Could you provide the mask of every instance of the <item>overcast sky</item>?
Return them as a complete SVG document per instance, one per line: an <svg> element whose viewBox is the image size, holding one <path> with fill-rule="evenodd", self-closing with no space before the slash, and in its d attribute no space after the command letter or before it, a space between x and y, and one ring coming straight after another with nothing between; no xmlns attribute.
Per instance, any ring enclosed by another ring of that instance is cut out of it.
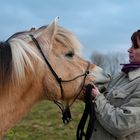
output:
<svg viewBox="0 0 140 140"><path fill-rule="evenodd" d="M90 59L92 52L96 51L106 53L110 52L123 51L125 52L131 44L130 39L132 33L136 30L140 28L140 0L0 0L0 40L3 41L16 32L30 29L32 27L39 27L51 23L56 16L60 16L59 24L73 32L80 40L85 47L83 51L85 58Z"/></svg>

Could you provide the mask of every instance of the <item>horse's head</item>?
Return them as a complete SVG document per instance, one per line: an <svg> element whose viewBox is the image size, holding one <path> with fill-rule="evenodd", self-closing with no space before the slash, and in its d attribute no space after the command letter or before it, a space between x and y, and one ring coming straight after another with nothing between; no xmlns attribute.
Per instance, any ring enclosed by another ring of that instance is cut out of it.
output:
<svg viewBox="0 0 140 140"><path fill-rule="evenodd" d="M97 66L93 64L89 64L89 62L83 59L80 55L80 49L82 45L80 43L73 34L64 28L59 26L56 19L53 23L47 26L40 27L39 29L33 29L29 31L16 34L9 39L9 43L13 46L16 46L15 51L16 53L20 53L18 59L16 63L21 59L24 63L24 66L18 66L14 63L16 71L15 77L23 76L23 72L28 82L26 83L32 83L32 87L39 83L43 84L39 86L42 97L51 100L56 100L63 99L68 101L76 97L79 93L82 87L90 83L101 82L99 83L108 81L108 76L104 74L103 70ZM18 51L18 47L22 48L21 47L22 44L23 50L19 49L20 52L16 52L16 48ZM89 70L89 74L84 74ZM33 74L30 73L33 69ZM29 66L29 71L27 70ZM37 80L38 82L34 81Z"/></svg>

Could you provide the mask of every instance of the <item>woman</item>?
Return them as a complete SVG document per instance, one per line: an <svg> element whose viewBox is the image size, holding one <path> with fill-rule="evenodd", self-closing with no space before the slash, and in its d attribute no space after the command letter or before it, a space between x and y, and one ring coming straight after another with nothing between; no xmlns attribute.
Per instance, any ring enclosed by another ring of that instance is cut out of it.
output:
<svg viewBox="0 0 140 140"><path fill-rule="evenodd" d="M119 75L113 78L112 79L108 86L106 91L102 94L97 90L99 89L93 89L93 95L95 98L94 102L95 104L95 108L96 118L94 130L92 135L91 140L140 140L140 30L139 30L135 32L134 32L131 38L132 42L132 46L128 49L129 55L129 59L130 63L123 66L122 71Z"/></svg>

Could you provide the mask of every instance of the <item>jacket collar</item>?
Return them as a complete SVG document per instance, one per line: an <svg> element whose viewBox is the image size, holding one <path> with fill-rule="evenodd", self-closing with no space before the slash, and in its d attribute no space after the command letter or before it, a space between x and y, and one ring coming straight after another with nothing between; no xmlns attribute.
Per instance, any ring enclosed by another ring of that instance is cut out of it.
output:
<svg viewBox="0 0 140 140"><path fill-rule="evenodd" d="M140 77L140 68L134 70L129 72L128 74L129 80L133 80L139 77Z"/></svg>

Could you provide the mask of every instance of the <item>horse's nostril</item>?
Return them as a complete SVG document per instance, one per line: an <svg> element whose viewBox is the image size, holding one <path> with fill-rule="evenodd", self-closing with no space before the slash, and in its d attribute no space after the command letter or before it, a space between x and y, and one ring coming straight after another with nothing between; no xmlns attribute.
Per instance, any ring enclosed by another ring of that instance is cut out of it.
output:
<svg viewBox="0 0 140 140"><path fill-rule="evenodd" d="M87 75L91 72L88 71L86 71L86 75Z"/></svg>

